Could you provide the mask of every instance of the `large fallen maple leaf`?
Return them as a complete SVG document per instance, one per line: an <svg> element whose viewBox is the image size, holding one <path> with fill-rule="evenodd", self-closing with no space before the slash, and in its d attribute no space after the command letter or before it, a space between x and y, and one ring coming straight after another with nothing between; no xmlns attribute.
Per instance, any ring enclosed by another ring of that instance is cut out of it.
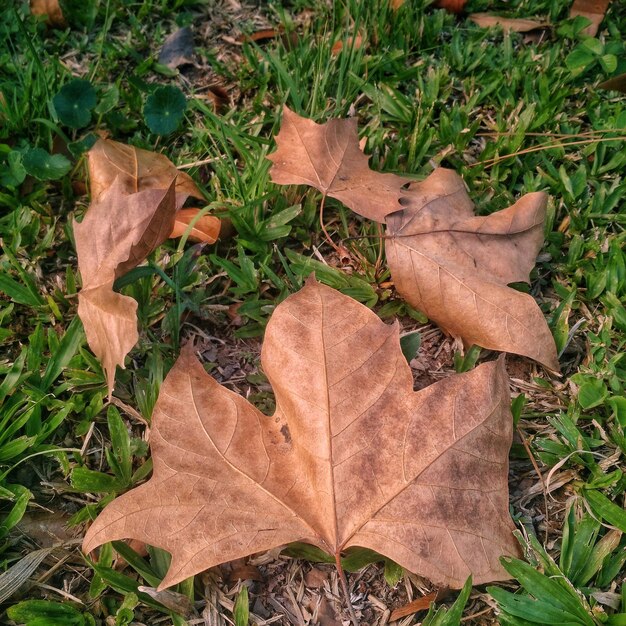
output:
<svg viewBox="0 0 626 626"><path fill-rule="evenodd" d="M387 224L386 241L387 260L398 291L412 306L422 311L449 333L462 338L464 343L529 356L555 371L559 368L554 341L541 311L531 296L508 287L509 282L526 282L542 244L547 196L543 193L528 193L511 207L485 217L474 216L472 203L462 179L450 169L438 168L423 182L410 184L407 179L393 174L380 174L369 169L366 156L359 149L355 120L332 120L325 124L317 124L284 108L282 128L276 138L277 150L270 156L272 181L283 184L308 184L339 200L361 215Z"/></svg>
<svg viewBox="0 0 626 626"><path fill-rule="evenodd" d="M362 304L310 279L304 288L278 305L267 327L261 361L274 390L277 408L273 417L265 416L245 399L226 389L209 376L187 347L162 385L152 420L151 439L154 473L148 482L111 502L88 530L82 546L86 553L113 539L134 538L169 551L173 560L160 588L168 587L211 566L295 541L309 542L336 556L350 546L368 547L437 582L460 588L471 572L476 583L509 578L497 559L518 551L508 510L508 453L512 436L508 381L502 359L482 365L469 373L454 376L414 393L411 372L400 349L398 325L388 326Z"/></svg>
<svg viewBox="0 0 626 626"><path fill-rule="evenodd" d="M175 183L173 179L167 189L151 189L130 194L124 193L124 183L117 178L110 188L102 193L90 206L82 222L73 224L79 267L83 285L78 297L79 301L78 313L83 323L89 345L104 367L110 395L113 389L116 365L124 367L124 358L138 340L136 312L137 306L136 300L113 291L114 280L140 263L169 236L173 227L176 210Z"/></svg>

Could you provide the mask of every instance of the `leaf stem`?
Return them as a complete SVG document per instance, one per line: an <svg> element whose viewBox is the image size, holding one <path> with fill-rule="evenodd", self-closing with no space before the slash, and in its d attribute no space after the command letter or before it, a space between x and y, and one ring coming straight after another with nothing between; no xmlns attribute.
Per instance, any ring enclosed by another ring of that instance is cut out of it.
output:
<svg viewBox="0 0 626 626"><path fill-rule="evenodd" d="M322 195L322 200L320 206L320 212L319 216L320 221L320 225L323 232L327 241L339 255L340 251L338 247L333 241L326 229L324 222L324 208L326 195Z"/></svg>
<svg viewBox="0 0 626 626"><path fill-rule="evenodd" d="M341 562L340 552L338 550L335 554L335 563L341 584L347 606L353 626L359 626L359 622L356 616L351 600L346 577Z"/></svg>

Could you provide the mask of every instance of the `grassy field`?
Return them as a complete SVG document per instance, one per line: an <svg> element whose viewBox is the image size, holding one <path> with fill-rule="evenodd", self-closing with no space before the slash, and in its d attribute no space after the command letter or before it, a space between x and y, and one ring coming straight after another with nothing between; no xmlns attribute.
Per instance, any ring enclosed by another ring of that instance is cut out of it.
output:
<svg viewBox="0 0 626 626"><path fill-rule="evenodd" d="M386 321L399 316L404 330L419 329L423 344L412 364L417 388L495 356L473 350L463 359L454 343L396 295L385 263L378 227L327 198L324 225L338 249L330 245L319 225L320 194L311 188L275 186L267 173L283 105L318 122L355 114L372 168L423 179L439 164L462 174L480 215L508 207L523 193L542 190L550 195L545 245L533 270L531 291L547 317L560 354L561 378L522 358L507 356L517 433L511 453L511 513L518 526L526 560L507 564L513 580L497 589L478 587L446 614L407 616L396 623L448 625L463 624L626 624L626 530L624 456L626 452L626 341L625 170L626 100L622 94L597 88L599 82L626 71L626 6L613 1L596 37L586 37L584 18L569 19L570 0L468 1L466 12L492 11L515 17L543 17L552 24L537 43L498 28L486 29L418 0L392 11L387 0L249 2L206 0L65 0L66 28L52 29L30 14L27 3L14 0L0 10L0 492L2 516L0 532L2 623L42 625L211 624L340 624L349 618L333 567L275 552L199 574L164 595L153 591L168 569L168 553L119 543L104 548L96 565L79 552L85 524L117 495L142 482L152 471L146 432L160 385L186 340L196 338L210 373L266 412L274 410L271 389L258 364L263 329L275 305L300 287L308 273L373 308ZM85 152L100 135L165 154L201 186L209 210L230 220L232 232L213 247L172 239L150 256L147 271L137 268L116 285L138 301L140 339L116 379L115 400L109 404L103 369L88 349L77 313L78 272L71 224L89 205ZM388 624L390 611L434 590L430 583L387 562L348 574L352 603L362 624ZM159 63L159 51L168 34L189 25L194 35L193 62L174 70ZM185 110L163 102L163 86L172 86L186 96ZM183 118L172 131L158 122L170 105ZM274 37L247 42L242 35L278 28ZM73 93L73 78L89 81ZM438 596L445 607L458 595Z"/></svg>

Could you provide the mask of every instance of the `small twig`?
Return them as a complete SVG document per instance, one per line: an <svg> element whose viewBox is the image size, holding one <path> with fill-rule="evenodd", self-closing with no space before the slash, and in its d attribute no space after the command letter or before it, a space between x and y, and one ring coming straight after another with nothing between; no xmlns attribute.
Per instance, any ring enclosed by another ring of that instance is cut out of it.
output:
<svg viewBox="0 0 626 626"><path fill-rule="evenodd" d="M626 128L616 128L614 129L591 130L579 133L562 133L540 132L524 132L526 136L548 137L563 138L561 139L585 137L610 133L622 133L626 131ZM490 136L494 137L505 136L512 136L516 135L518 131L484 131L475 133L478 136Z"/></svg>
<svg viewBox="0 0 626 626"><path fill-rule="evenodd" d="M77 597L61 589L42 583L36 582L34 586L54 592L60 595L66 599L75 602L84 606L84 602Z"/></svg>
<svg viewBox="0 0 626 626"><path fill-rule="evenodd" d="M86 452L93 434L95 427L95 422L92 422L85 437L85 439L82 446L80 450L80 457L84 456Z"/></svg>
<svg viewBox="0 0 626 626"><path fill-rule="evenodd" d="M110 403L116 406L147 428L149 428L149 424L147 420L136 410L118 398L113 396L110 401Z"/></svg>
<svg viewBox="0 0 626 626"><path fill-rule="evenodd" d="M351 600L346 577L341 562L340 552L335 552L335 563L339 578L345 598L351 621L354 626L359 626L359 622L356 616Z"/></svg>
<svg viewBox="0 0 626 626"><path fill-rule="evenodd" d="M493 611L493 607L489 607L480 611L466 616L460 619L460 622L464 622L477 617L480 616L485 615Z"/></svg>
<svg viewBox="0 0 626 626"><path fill-rule="evenodd" d="M327 241L333 248L338 254L340 254L340 250L338 246L334 243L326 229L323 218L325 201L326 196L323 194L320 207L320 215L319 219L321 228L324 234Z"/></svg>
<svg viewBox="0 0 626 626"><path fill-rule="evenodd" d="M182 170L188 169L212 163L225 157L213 157L184 164L177 166L177 169Z"/></svg>
<svg viewBox="0 0 626 626"><path fill-rule="evenodd" d="M383 227L381 223L376 224L377 229L377 233L379 241L379 246L378 253L375 265L375 270L377 276L382 265L383 249L382 241L384 236L383 231Z"/></svg>
<svg viewBox="0 0 626 626"><path fill-rule="evenodd" d="M549 514L547 493L548 495L547 487L542 474L537 464L531 449L521 428L518 425L517 432L521 439L525 449L534 469L538 476L541 484L544 502L545 518L545 525L544 546L548 541L548 536L549 528L548 530Z"/></svg>
<svg viewBox="0 0 626 626"><path fill-rule="evenodd" d="M73 555L72 553L67 553L37 579L34 583L36 585L40 585L45 583L45 581L52 577Z"/></svg>

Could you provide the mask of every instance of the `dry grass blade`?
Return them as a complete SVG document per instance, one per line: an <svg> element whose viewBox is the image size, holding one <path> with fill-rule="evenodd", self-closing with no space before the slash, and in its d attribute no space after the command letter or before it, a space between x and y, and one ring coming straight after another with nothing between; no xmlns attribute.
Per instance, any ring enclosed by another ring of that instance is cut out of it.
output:
<svg viewBox="0 0 626 626"><path fill-rule="evenodd" d="M570 141L552 141L539 145L520 150L515 152L479 162L473 166L490 167L502 161L519 156L536 152L553 149L574 147L583 145L616 141L622 141L626 140L626 134L614 137L592 137L585 139ZM598 131L601 132L616 132L612 130L607 131Z"/></svg>
<svg viewBox="0 0 626 626"><path fill-rule="evenodd" d="M0 575L0 603L4 603L7 600L24 584L43 561L55 548L50 547L32 551Z"/></svg>

